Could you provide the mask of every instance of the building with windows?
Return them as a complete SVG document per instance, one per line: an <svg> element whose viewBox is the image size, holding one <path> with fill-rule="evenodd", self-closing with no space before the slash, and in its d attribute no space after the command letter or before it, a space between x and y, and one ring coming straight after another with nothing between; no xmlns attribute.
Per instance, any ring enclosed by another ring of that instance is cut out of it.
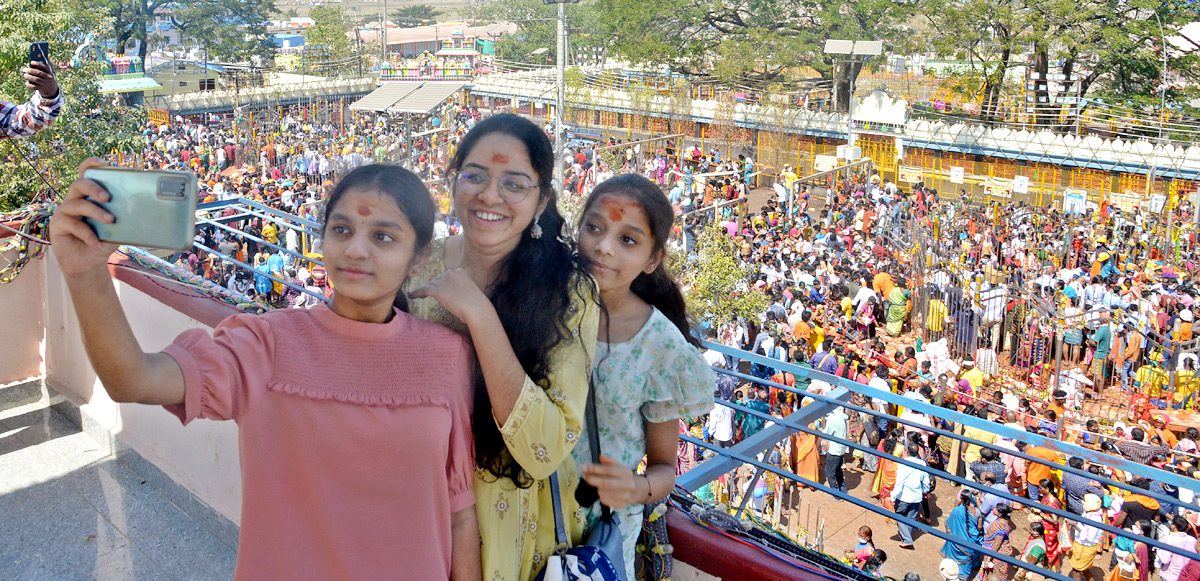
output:
<svg viewBox="0 0 1200 581"><path fill-rule="evenodd" d="M386 35L388 54L400 58L413 58L427 52L439 56L451 56L464 50L481 52L501 38L517 32L517 25L513 23L500 23L481 26L470 26L460 22L451 22L408 28L388 28ZM379 29L364 29L359 31L362 43L369 46L379 46ZM452 42L448 49L443 45L448 40ZM445 54L439 53L444 49L452 52Z"/></svg>

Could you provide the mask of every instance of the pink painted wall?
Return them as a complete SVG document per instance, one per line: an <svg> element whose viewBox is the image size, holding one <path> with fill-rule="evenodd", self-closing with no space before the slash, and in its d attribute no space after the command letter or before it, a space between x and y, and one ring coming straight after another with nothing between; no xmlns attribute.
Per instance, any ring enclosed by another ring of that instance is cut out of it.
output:
<svg viewBox="0 0 1200 581"><path fill-rule="evenodd" d="M0 386L29 379L36 379L44 375L42 348L45 328L44 260L31 260L15 280L8 284L0 284L0 303L3 307L4 315L0 321ZM0 256L0 265L16 259L16 251L9 251Z"/></svg>
<svg viewBox="0 0 1200 581"><path fill-rule="evenodd" d="M175 416L157 406L115 403L107 395L92 370L82 346L72 304L53 257L45 259L46 342L46 382L53 388L80 407L81 412L89 416L220 513L235 523L240 522L241 485L236 425L232 422L195 421L185 428ZM124 311L143 350L157 351L169 344L179 333L191 328L212 328L126 283L114 280Z"/></svg>

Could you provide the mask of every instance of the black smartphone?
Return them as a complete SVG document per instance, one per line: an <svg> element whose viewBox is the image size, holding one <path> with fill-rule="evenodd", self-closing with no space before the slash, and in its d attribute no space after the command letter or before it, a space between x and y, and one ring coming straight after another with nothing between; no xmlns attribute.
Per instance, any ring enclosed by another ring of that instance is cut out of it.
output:
<svg viewBox="0 0 1200 581"><path fill-rule="evenodd" d="M48 58L49 50L48 42L34 42L30 44L29 62L41 62L47 66L47 70L50 67Z"/></svg>

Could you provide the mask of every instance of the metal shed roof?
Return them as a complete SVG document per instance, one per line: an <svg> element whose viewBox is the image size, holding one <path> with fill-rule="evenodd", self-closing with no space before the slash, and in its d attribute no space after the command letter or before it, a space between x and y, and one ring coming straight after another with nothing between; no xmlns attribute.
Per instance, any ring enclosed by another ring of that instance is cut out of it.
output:
<svg viewBox="0 0 1200 581"><path fill-rule="evenodd" d="M428 113L465 86L465 83L455 82L429 82L421 84L419 88L386 108L389 113L424 114Z"/></svg>
<svg viewBox="0 0 1200 581"><path fill-rule="evenodd" d="M412 83L388 82L379 87L361 99L350 105L351 110L362 111L384 112L390 107L418 89L419 85Z"/></svg>

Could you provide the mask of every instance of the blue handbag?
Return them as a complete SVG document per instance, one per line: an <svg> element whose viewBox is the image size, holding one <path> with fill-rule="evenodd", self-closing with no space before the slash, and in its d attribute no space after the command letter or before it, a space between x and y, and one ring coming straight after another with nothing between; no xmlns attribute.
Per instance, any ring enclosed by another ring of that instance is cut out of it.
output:
<svg viewBox="0 0 1200 581"><path fill-rule="evenodd" d="M561 503L558 475L557 470L550 478L555 520L556 553L548 558L545 567L534 581L628 581L624 564L620 517L607 506L601 504L601 517L593 525L583 545L572 548L565 528ZM599 463L600 450L598 426L595 409L594 390L590 384L585 415L589 434L589 445L593 462Z"/></svg>
<svg viewBox="0 0 1200 581"><path fill-rule="evenodd" d="M570 548L570 540L566 533L562 513L558 476L557 472L550 477L554 507L555 519L556 553L548 558L545 568L536 576L536 581L627 581L622 556L622 541L618 516L607 507L603 507L603 514L590 531L583 545Z"/></svg>

